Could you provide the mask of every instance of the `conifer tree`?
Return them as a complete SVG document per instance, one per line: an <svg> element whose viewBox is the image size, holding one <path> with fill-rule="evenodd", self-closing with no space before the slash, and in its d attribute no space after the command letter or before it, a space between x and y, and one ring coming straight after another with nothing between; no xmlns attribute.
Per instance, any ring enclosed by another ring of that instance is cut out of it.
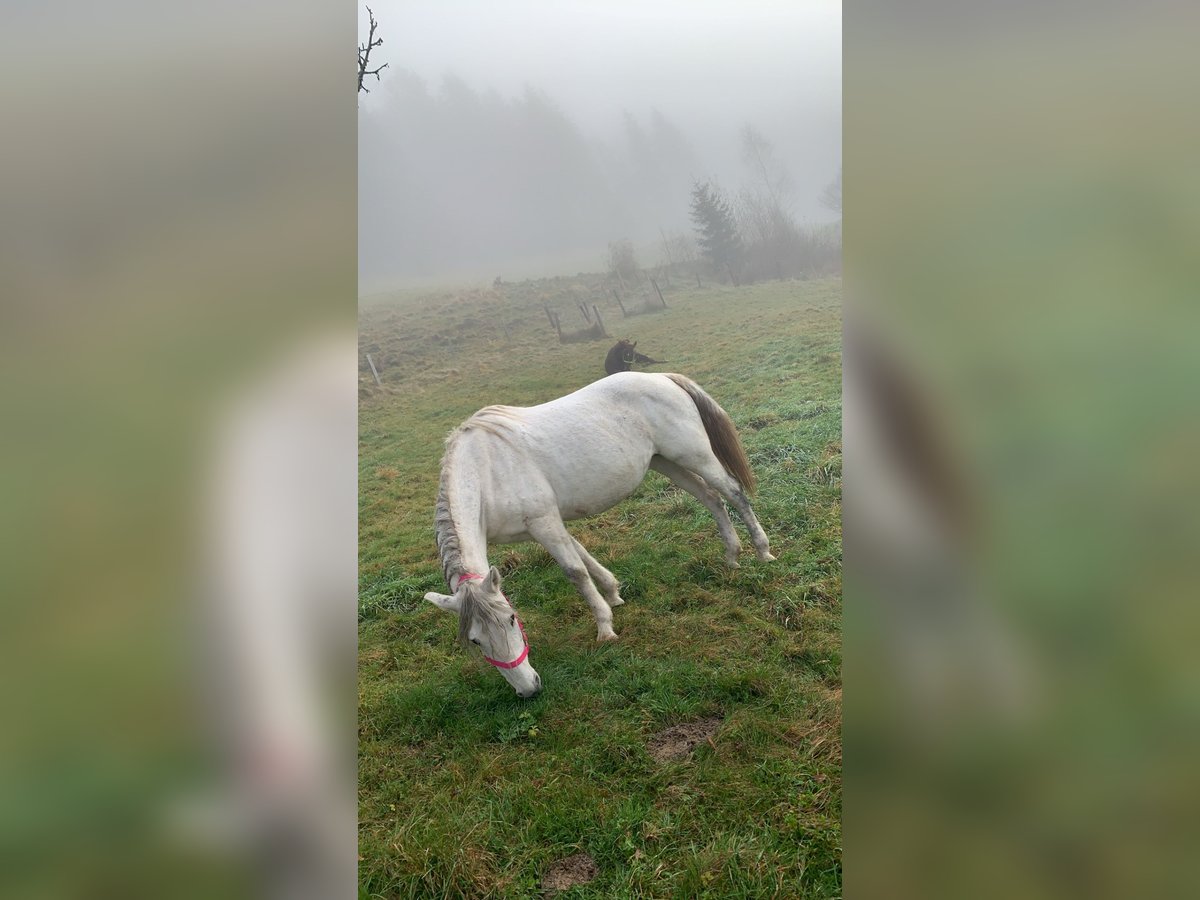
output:
<svg viewBox="0 0 1200 900"><path fill-rule="evenodd" d="M710 262L716 271L726 273L735 286L739 283L738 275L742 265L743 247L735 219L728 202L717 188L707 182L695 182L692 193L691 218L695 225L698 235L697 241L703 254Z"/></svg>

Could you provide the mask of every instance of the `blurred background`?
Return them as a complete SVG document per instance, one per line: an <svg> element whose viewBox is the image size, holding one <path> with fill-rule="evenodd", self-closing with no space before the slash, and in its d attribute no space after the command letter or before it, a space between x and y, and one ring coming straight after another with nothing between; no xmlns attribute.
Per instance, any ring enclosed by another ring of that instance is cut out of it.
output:
<svg viewBox="0 0 1200 900"><path fill-rule="evenodd" d="M1195 7L1181 4L850 4L845 5L845 228L847 295L845 434L845 874L848 897L1059 897L1194 896L1200 883L1193 849L1200 837L1198 746L1197 464L1200 457L1197 155Z"/></svg>
<svg viewBox="0 0 1200 900"><path fill-rule="evenodd" d="M322 2L167 4L143 2L37 4L6 2L0 44L4 148L0 190L0 600L5 610L0 640L0 890L4 896L230 896L288 892L278 861L315 860L306 874L313 885L339 860L346 892L353 890L355 211L355 5ZM305 811L333 790L338 803L323 803L332 838L316 836ZM310 640L320 612L335 613L336 642ZM304 684L327 685L330 703L304 699ZM325 547L303 570L288 564L312 545Z"/></svg>

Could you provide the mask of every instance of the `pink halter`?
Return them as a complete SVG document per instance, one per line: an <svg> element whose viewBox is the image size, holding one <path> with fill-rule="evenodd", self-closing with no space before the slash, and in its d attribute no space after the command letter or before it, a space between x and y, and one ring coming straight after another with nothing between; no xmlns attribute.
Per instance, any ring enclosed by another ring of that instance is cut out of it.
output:
<svg viewBox="0 0 1200 900"><path fill-rule="evenodd" d="M510 662L503 662L488 657L484 654L484 659L495 667L506 669L515 668L525 661L529 651L529 643L520 618L516 616L514 607L514 617L521 631L524 647L522 651L516 659ZM464 580L483 580L484 576L473 573L462 573L459 577L458 588ZM512 609L511 601L501 591L501 595Z"/></svg>

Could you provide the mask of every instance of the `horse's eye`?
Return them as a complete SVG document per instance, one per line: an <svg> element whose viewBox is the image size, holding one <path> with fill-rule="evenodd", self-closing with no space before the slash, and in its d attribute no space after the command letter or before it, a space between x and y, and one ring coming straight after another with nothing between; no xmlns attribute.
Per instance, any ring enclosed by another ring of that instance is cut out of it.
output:
<svg viewBox="0 0 1200 900"><path fill-rule="evenodd" d="M515 614L514 614L510 616L510 626L512 626L515 622Z"/></svg>
<svg viewBox="0 0 1200 900"><path fill-rule="evenodd" d="M471 639L471 642L477 645L480 645L480 641L477 639Z"/></svg>

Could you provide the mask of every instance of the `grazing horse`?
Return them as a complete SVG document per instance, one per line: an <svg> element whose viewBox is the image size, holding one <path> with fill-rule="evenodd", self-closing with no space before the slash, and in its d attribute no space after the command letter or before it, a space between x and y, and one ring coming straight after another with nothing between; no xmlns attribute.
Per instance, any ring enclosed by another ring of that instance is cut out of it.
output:
<svg viewBox="0 0 1200 900"><path fill-rule="evenodd" d="M602 379L564 397L533 407L490 406L474 414L447 438L435 515L436 539L443 572L452 594L426 593L425 599L459 616L459 639L477 645L522 698L538 694L542 681L528 660L528 643L515 610L501 591L501 574L487 562L487 544L537 540L554 558L593 611L599 641L616 639L611 609L622 604L618 582L567 530L563 522L603 512L632 494L652 468L698 499L713 515L724 543L726 564L735 568L741 545L722 500L728 500L739 512L759 559L772 560L768 541L746 497L754 489L754 476L736 430L727 413L694 382L682 375L624 372Z"/></svg>

